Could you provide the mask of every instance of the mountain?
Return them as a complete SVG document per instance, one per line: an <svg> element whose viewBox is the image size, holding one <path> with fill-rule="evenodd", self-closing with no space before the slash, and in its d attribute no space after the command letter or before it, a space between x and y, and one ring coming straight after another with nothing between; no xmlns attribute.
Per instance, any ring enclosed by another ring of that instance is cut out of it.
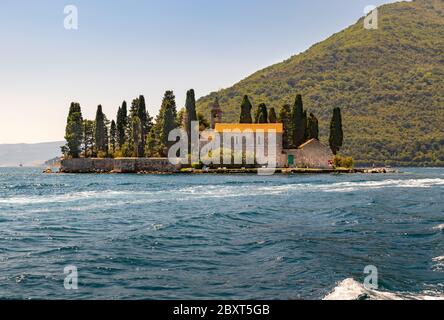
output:
<svg viewBox="0 0 444 320"><path fill-rule="evenodd" d="M201 98L198 102L197 109L209 118L209 105L217 95L224 112L224 121L238 122L242 95L248 94L255 106L263 102L277 110L286 103L293 104L297 92L303 95L305 108L319 116L322 141L328 141L328 129L333 107L341 107L344 121L345 143L341 153L351 155L361 164L379 163L395 165L444 165L444 0L418 0L411 2L399 2L379 7L378 30L368 30L364 28L364 16L355 24L308 49L308 50L285 61L257 72L231 87Z"/></svg>
<svg viewBox="0 0 444 320"><path fill-rule="evenodd" d="M7 167L9 166L16 167L21 164L24 166L43 166L47 160L60 156L61 152L60 147L66 143L61 141L59 142L53 142L33 144L0 144L0 167Z"/></svg>

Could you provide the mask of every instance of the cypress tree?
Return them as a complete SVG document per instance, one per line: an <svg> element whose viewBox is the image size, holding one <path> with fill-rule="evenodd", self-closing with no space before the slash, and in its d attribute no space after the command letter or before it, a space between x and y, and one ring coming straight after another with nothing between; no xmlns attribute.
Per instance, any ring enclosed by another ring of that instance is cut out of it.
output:
<svg viewBox="0 0 444 320"><path fill-rule="evenodd" d="M93 151L94 143L94 131L95 125L94 121L88 120L83 120L83 153L85 158L87 158L93 155L94 149Z"/></svg>
<svg viewBox="0 0 444 320"><path fill-rule="evenodd" d="M177 128L177 125L175 119L173 108L169 107L168 106L163 114L161 137L162 144L163 143L167 147L169 143L168 138L169 134L173 129Z"/></svg>
<svg viewBox="0 0 444 320"><path fill-rule="evenodd" d="M292 145L295 149L305 142L305 133L306 123L304 120L304 113L303 106L302 97L299 93L296 98L292 111Z"/></svg>
<svg viewBox="0 0 444 320"><path fill-rule="evenodd" d="M151 118L148 113L146 107L145 99L143 95L140 95L138 99L136 104L137 106L137 115L140 121L141 129L141 139L140 143L138 147L139 148L138 153L140 157L144 157L144 149L146 142L147 137L152 125L151 122Z"/></svg>
<svg viewBox="0 0 444 320"><path fill-rule="evenodd" d="M271 123L277 123L277 117L276 112L274 108L271 108L269 112L268 119L270 124Z"/></svg>
<svg viewBox="0 0 444 320"><path fill-rule="evenodd" d="M112 154L114 154L116 150L117 138L117 130L116 123L113 119L111 122L110 131L110 149Z"/></svg>
<svg viewBox="0 0 444 320"><path fill-rule="evenodd" d="M283 138L283 145L284 149L288 149L292 147L292 123L291 106L287 104L283 106L280 110L279 115L279 120L283 125L284 129Z"/></svg>
<svg viewBox="0 0 444 320"><path fill-rule="evenodd" d="M259 105L257 110L256 123L265 124L263 123L268 123L268 113L266 105L263 103Z"/></svg>
<svg viewBox="0 0 444 320"><path fill-rule="evenodd" d="M104 137L105 151L105 155L108 156L109 154L109 146L110 140L109 129L108 129L110 125L110 121L107 118L105 114L104 117L104 124L105 122L104 131Z"/></svg>
<svg viewBox="0 0 444 320"><path fill-rule="evenodd" d="M343 136L342 119L341 112L340 108L336 107L333 111L333 115L330 126L330 131L329 144L332 151L335 156L339 151L343 144Z"/></svg>
<svg viewBox="0 0 444 320"><path fill-rule="evenodd" d="M102 110L102 106L100 104L97 109L95 121L95 144L97 155L102 154L107 152L107 129L105 121L106 119L104 114Z"/></svg>
<svg viewBox="0 0 444 320"><path fill-rule="evenodd" d="M136 98L132 100L130 109L129 110L129 117L132 118L136 116L138 116L139 98Z"/></svg>
<svg viewBox="0 0 444 320"><path fill-rule="evenodd" d="M63 148L62 146L62 151L68 156L74 158L79 158L81 150L81 146L83 137L83 121L81 109L80 104L72 102L70 106L65 133L65 139L67 143Z"/></svg>
<svg viewBox="0 0 444 320"><path fill-rule="evenodd" d="M191 152L191 125L193 121L197 121L196 102L195 97L195 93L193 89L192 89L187 92L186 104L185 105L186 113L184 118L185 124L185 129L187 133L188 137L188 152Z"/></svg>
<svg viewBox="0 0 444 320"><path fill-rule="evenodd" d="M145 155L148 157L159 157L160 155L159 149L160 143L158 139L158 135L155 127L153 127L148 135L146 144L145 149Z"/></svg>
<svg viewBox="0 0 444 320"><path fill-rule="evenodd" d="M308 142L308 135L309 137L308 128L308 119L307 112L308 111L304 110L303 115L304 132L304 144L307 140Z"/></svg>
<svg viewBox="0 0 444 320"><path fill-rule="evenodd" d="M136 114L132 119L131 123L132 127L131 129L132 134L133 148L133 155L136 157L143 157L140 153L141 147L140 149L142 138L142 123L140 119Z"/></svg>
<svg viewBox="0 0 444 320"><path fill-rule="evenodd" d="M241 107L240 123L253 123L253 120L251 115L252 105L247 95L245 95L242 102Z"/></svg>
<svg viewBox="0 0 444 320"><path fill-rule="evenodd" d="M169 145L168 138L170 131L178 127L177 120L177 112L175 98L173 91L166 91L164 95L161 107L159 113L156 118L156 123L154 127L154 131L156 135L156 142L157 140L159 145L157 149L160 156L166 156ZM151 148L147 143L147 149Z"/></svg>
<svg viewBox="0 0 444 320"><path fill-rule="evenodd" d="M188 124L190 125L192 121L197 121L196 102L195 97L195 93L193 89L192 89L187 92L186 106L185 104L185 106L188 117Z"/></svg>
<svg viewBox="0 0 444 320"><path fill-rule="evenodd" d="M117 130L117 142L119 146L121 150L123 146L126 142L127 138L127 130L128 122L127 105L126 101L123 101L121 108L119 108L117 115L117 124L116 122Z"/></svg>
<svg viewBox="0 0 444 320"><path fill-rule="evenodd" d="M307 129L308 135L308 140L315 139L319 140L319 125L318 120L314 114L312 113L310 113L310 115L307 122L308 122L308 131Z"/></svg>

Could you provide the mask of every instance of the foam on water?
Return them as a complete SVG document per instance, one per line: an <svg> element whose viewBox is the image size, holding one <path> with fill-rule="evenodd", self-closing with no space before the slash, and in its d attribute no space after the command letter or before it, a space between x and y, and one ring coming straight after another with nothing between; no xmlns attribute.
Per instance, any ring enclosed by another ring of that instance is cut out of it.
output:
<svg viewBox="0 0 444 320"><path fill-rule="evenodd" d="M440 231L444 230L444 224L439 224L441 225L438 225L434 227L433 226L433 230L437 230Z"/></svg>
<svg viewBox="0 0 444 320"><path fill-rule="evenodd" d="M170 193L166 195L164 191L134 191L130 190L116 191L110 190L77 192L64 194L6 198L0 199L0 204L10 204L21 205L51 203L55 203L72 202L89 199L112 199L136 196L154 197L158 200L165 200L173 198L177 200L185 200L204 198L237 197L241 197L248 193L248 196L276 195L294 192L351 192L361 190L378 189L390 187L395 188L429 188L435 186L444 186L444 179L409 179L407 180L392 180L349 182L343 182L327 184L306 183L265 186L260 187L253 185L201 185L170 190ZM439 225L439 230L444 229L444 225Z"/></svg>
<svg viewBox="0 0 444 320"><path fill-rule="evenodd" d="M434 263L433 267L432 265L432 269L433 271L442 272L444 269L444 256L440 256L432 259L432 260Z"/></svg>
<svg viewBox="0 0 444 320"><path fill-rule="evenodd" d="M429 187L444 185L444 179L417 179L397 180L393 180L388 180L375 181L355 182L349 182L337 183L330 185L322 185L322 188L326 188L325 192L347 192L364 189L379 189L388 187L409 188L431 188Z"/></svg>
<svg viewBox="0 0 444 320"><path fill-rule="evenodd" d="M444 186L444 179L410 179L406 180L389 180L375 181L353 182L345 182L326 184L302 184L290 184L267 186L262 187L250 186L242 187L249 191L248 195L256 195L277 194L295 191L301 191L310 192L314 191L321 192L347 192L364 189L378 189L388 187L411 188L429 188L435 186ZM208 196L238 196L239 192L240 186L200 186L192 187L180 190L180 192L192 194L196 194Z"/></svg>
<svg viewBox="0 0 444 320"><path fill-rule="evenodd" d="M109 191L87 191L83 192L77 192L57 195L53 195L47 196L48 195L38 196L28 196L16 197L0 199L0 204L13 204L24 205L28 204L51 203L56 203L71 202L80 200L84 200L90 198L96 199L97 198L113 198L124 194L127 192Z"/></svg>
<svg viewBox="0 0 444 320"><path fill-rule="evenodd" d="M440 293L429 292L422 294L398 293L381 291L368 289L362 284L351 278L344 280L337 285L332 292L323 298L323 300L444 300L444 295Z"/></svg>

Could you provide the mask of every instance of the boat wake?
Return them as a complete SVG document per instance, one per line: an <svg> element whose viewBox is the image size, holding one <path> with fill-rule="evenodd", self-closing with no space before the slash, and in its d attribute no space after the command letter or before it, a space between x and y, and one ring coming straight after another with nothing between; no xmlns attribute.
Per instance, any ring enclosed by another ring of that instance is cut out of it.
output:
<svg viewBox="0 0 444 320"><path fill-rule="evenodd" d="M63 194L50 195L24 196L4 198L0 198L0 204L10 204L21 205L72 202L99 199L105 199L110 200L126 198L141 197L148 201L154 199L159 201L175 199L180 200L193 200L201 198L214 198L243 197L246 193L250 197L255 196L287 194L294 192L314 192L337 193L388 188L430 188L434 186L444 186L444 179L410 179L406 180L393 180L371 181L343 182L324 184L309 183L287 184L266 186L248 185L200 185L173 190L141 190L137 191L131 190L123 190L115 191L111 190L95 191L86 191ZM436 230L444 230L444 224L436 227ZM243 192L238 192L241 188Z"/></svg>
<svg viewBox="0 0 444 320"><path fill-rule="evenodd" d="M349 278L339 283L335 289L329 294L322 299L325 300L444 300L444 296L442 293L432 292L425 292L421 294L401 293L387 292L369 289L365 288L365 286L358 282L353 279Z"/></svg>

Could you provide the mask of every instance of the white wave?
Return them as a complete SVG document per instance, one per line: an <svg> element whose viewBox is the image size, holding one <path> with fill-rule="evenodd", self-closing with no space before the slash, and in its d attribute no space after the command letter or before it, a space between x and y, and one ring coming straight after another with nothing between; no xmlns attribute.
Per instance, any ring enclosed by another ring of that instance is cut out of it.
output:
<svg viewBox="0 0 444 320"><path fill-rule="evenodd" d="M380 189L388 187L407 188L429 188L433 186L437 186L444 185L444 179L410 179L408 180L389 180L373 181L351 182L343 182L327 184L314 184L310 183L288 184L268 186L246 185L231 186L217 185L200 185L179 189L151 191L133 191L129 190L117 191L110 190L77 192L58 195L48 195L25 197L17 197L0 199L0 204L12 204L21 205L51 203L55 203L72 202L89 199L93 199L120 200L126 197L131 198L135 196L144 197L147 202L150 198L158 201L173 200L185 201L194 199L209 198L243 197L247 195L250 197L268 195L277 195L292 192L350 192L360 190ZM443 231L444 224L436 228ZM131 199L132 203L136 199Z"/></svg>
<svg viewBox="0 0 444 320"><path fill-rule="evenodd" d="M249 196L260 195L267 195L280 194L294 191L303 192L347 192L359 190L378 189L388 187L411 188L429 188L438 185L444 185L444 179L410 179L408 180L390 180L374 181L352 182L345 182L326 184L289 184L259 187L255 186L196 186L180 190L181 193L196 195L221 197L240 196L247 193ZM241 188L243 193L238 193Z"/></svg>
<svg viewBox="0 0 444 320"><path fill-rule="evenodd" d="M367 289L364 285L358 282L353 279L349 278L339 283L337 287L329 294L322 300L444 300L444 295L441 293L429 292L422 294L399 293L387 292L380 291Z"/></svg>
<svg viewBox="0 0 444 320"><path fill-rule="evenodd" d="M435 264L432 266L432 270L438 272L440 272L444 270L444 256L440 256L432 259L432 260Z"/></svg>
<svg viewBox="0 0 444 320"><path fill-rule="evenodd" d="M438 225L434 227L433 226L433 230L437 230L440 231L444 230L444 224L439 224L441 225Z"/></svg>
<svg viewBox="0 0 444 320"><path fill-rule="evenodd" d="M327 192L347 192L364 189L379 189L388 187L409 188L429 188L435 186L444 185L444 179L409 179L407 180L387 180L375 181L355 182L351 182L335 183L327 186Z"/></svg>
<svg viewBox="0 0 444 320"><path fill-rule="evenodd" d="M16 197L10 198L0 199L0 203L7 204L20 204L24 205L29 204L52 203L67 202L71 202L80 200L101 198L99 199L107 199L128 194L135 194L131 192L107 191L86 191L84 192L79 192L47 196Z"/></svg>

